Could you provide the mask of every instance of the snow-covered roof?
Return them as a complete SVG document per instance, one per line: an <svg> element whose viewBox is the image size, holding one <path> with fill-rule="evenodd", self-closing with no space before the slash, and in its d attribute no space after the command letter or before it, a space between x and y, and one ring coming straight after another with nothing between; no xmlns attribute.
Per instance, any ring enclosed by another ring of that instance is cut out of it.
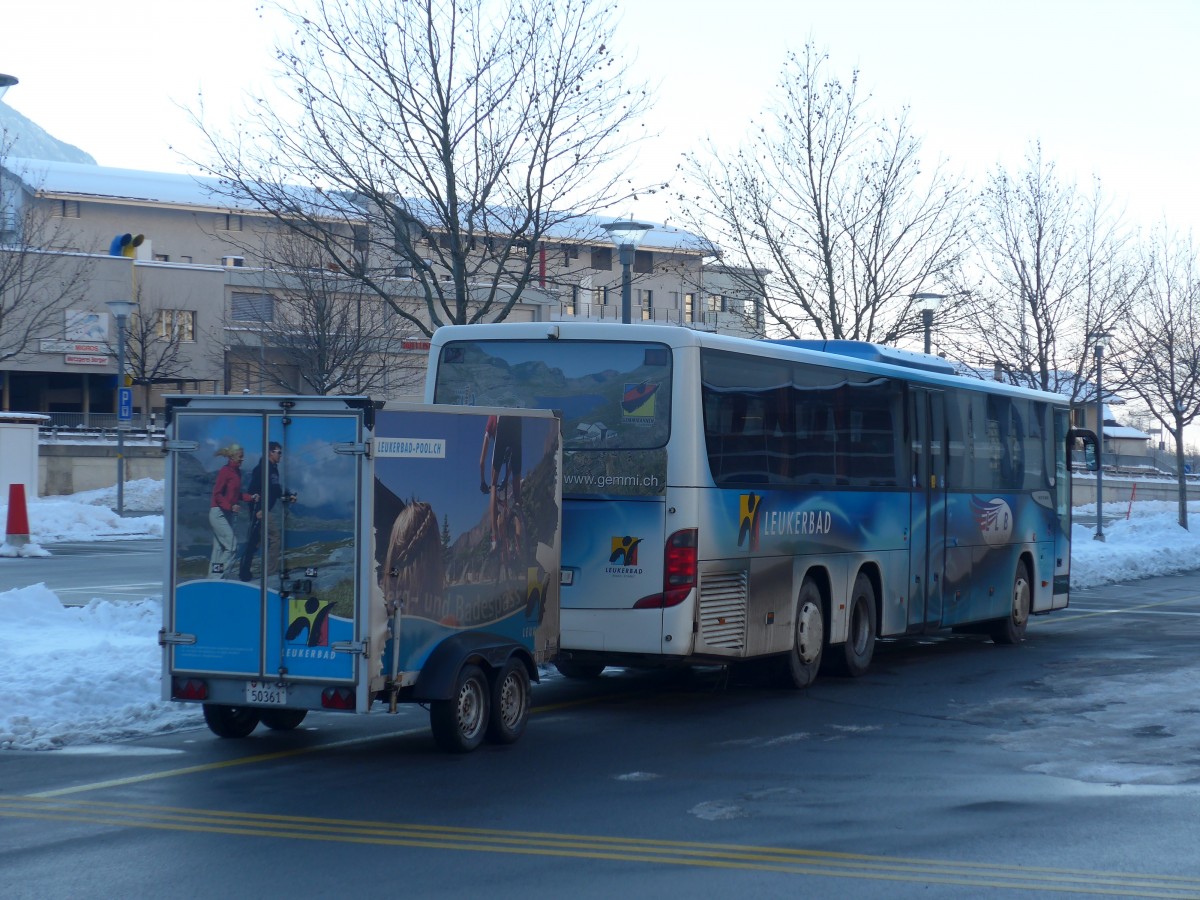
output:
<svg viewBox="0 0 1200 900"><path fill-rule="evenodd" d="M216 177L146 171L31 159L7 158L3 167L39 196L58 198L89 198L122 202L135 202L251 213L263 211L262 206L246 198L235 197L236 191ZM547 240L612 246L601 225L622 220L600 216L580 215L567 217L550 225L545 234ZM653 226L641 241L641 248L710 255L716 252L712 243L698 234L660 224L647 222ZM342 194L295 186L290 189L297 199L308 203L316 214L354 215L356 206ZM431 222L437 219L420 215L421 202L410 202L408 206L416 218Z"/></svg>
<svg viewBox="0 0 1200 900"><path fill-rule="evenodd" d="M7 158L4 167L30 190L42 196L62 198L93 198L225 209L252 209L250 204L237 205L221 190L219 179L176 173L166 173L31 159Z"/></svg>
<svg viewBox="0 0 1200 900"><path fill-rule="evenodd" d="M1149 435L1135 428L1127 426L1105 424L1103 429L1104 437L1119 439L1150 440Z"/></svg>

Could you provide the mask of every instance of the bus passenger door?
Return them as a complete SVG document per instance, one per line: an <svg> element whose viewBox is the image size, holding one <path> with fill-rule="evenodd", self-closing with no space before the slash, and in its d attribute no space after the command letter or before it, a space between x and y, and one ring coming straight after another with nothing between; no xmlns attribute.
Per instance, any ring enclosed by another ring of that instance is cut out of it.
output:
<svg viewBox="0 0 1200 900"><path fill-rule="evenodd" d="M908 624L911 630L934 630L940 627L943 615L943 590L946 543L946 498L945 397L943 392L912 386L909 391L909 429L913 479L911 498L909 609Z"/></svg>

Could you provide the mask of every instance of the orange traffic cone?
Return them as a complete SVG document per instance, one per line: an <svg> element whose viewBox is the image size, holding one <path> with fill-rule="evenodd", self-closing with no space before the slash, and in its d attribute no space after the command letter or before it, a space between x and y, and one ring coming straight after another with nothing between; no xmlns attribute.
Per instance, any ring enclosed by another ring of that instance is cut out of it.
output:
<svg viewBox="0 0 1200 900"><path fill-rule="evenodd" d="M30 533L26 501L25 486L22 482L9 485L9 499L7 512L6 535L6 543L14 548L30 544Z"/></svg>

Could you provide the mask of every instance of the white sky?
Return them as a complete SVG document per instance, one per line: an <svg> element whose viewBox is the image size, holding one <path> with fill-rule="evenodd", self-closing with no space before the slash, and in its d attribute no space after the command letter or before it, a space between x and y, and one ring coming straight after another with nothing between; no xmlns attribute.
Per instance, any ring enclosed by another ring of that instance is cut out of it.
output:
<svg viewBox="0 0 1200 900"><path fill-rule="evenodd" d="M68 750L72 752L104 752L105 745L164 732L205 727L198 706L160 701L161 654L156 635L162 624L162 595L131 603L96 599L82 607L67 607L42 583L0 593L0 750ZM1104 785L1179 784L1200 780L1200 765L1184 762L1200 741L1200 717L1170 713L1194 708L1200 662L1162 679L1148 680L1137 670L1100 679L1088 674L1065 673L1051 685L1056 697L1029 694L975 707L965 700L956 715L986 724L1001 705L1024 704L1021 731L990 733L987 739L1027 755L1028 770ZM1157 575L1193 571L1200 559L1200 531L1184 531L1175 523L1176 505L1168 502L1132 503L1131 518L1106 524L1107 543L1093 541L1089 529L1076 525L1073 533L1072 608L1093 609L1087 588ZM116 488L28 502L28 516L35 553L53 554L53 543L162 535L162 515L121 520L112 513ZM1172 735L1136 762L1114 762L1108 749L1141 723L1160 723L1164 714L1172 717ZM126 486L126 502L143 509L163 508L162 482L141 479ZM1200 520L1200 500L1188 507L1192 520ZM0 567L13 547L0 546ZM1068 722L1062 719L1060 703L1072 713ZM0 504L0 521L7 521L7 507ZM1075 715L1080 707L1092 710L1085 718ZM1031 622L1032 631L1054 618Z"/></svg>
<svg viewBox="0 0 1200 900"><path fill-rule="evenodd" d="M638 154L637 181L668 180L680 155L710 134L733 145L768 97L788 49L798 49L809 38L830 52L834 71L844 77L857 65L882 114L907 104L930 161L939 157L977 181L999 160L1014 166L1034 139L1068 176L1086 179L1097 173L1137 224L1192 229L1200 216L1200 193L1193 165L1200 138L1200 3L1184 0L1012 0L1000 5L958 0L721 0L624 0L616 43L637 59L632 71L657 88L657 108L649 124L661 136ZM56 136L89 152L103 165L166 171L184 171L177 151L203 156L203 145L178 105L191 105L202 90L212 123L232 122L244 90L269 85L274 25L257 14L254 0L210 0L203 4L160 2L121 7L84 0L42 0L36 3L8 3L0 15L0 71L22 79L5 101ZM669 210L656 198L647 198L630 214L665 220Z"/></svg>

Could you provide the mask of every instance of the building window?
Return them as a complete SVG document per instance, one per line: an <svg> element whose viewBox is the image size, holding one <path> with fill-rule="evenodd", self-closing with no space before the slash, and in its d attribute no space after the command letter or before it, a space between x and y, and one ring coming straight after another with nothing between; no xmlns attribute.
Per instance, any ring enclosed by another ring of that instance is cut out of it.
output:
<svg viewBox="0 0 1200 900"><path fill-rule="evenodd" d="M231 316L234 321L245 322L273 322L273 298L270 294L260 293L238 292L231 292Z"/></svg>
<svg viewBox="0 0 1200 900"><path fill-rule="evenodd" d="M180 263L190 264L194 261L191 255L180 256Z"/></svg>
<svg viewBox="0 0 1200 900"><path fill-rule="evenodd" d="M170 256L166 254L155 253L153 256L154 261L161 262L170 262Z"/></svg>
<svg viewBox="0 0 1200 900"><path fill-rule="evenodd" d="M645 274L653 272L653 255L651 251L641 250L636 250L633 265L633 272Z"/></svg>
<svg viewBox="0 0 1200 900"><path fill-rule="evenodd" d="M189 310L172 310L164 309L157 311L155 331L158 337L167 340L175 339L182 342L195 342L195 311Z"/></svg>
<svg viewBox="0 0 1200 900"><path fill-rule="evenodd" d="M597 270L610 271L612 268L613 256L611 247L598 247L591 250L590 268Z"/></svg>
<svg viewBox="0 0 1200 900"><path fill-rule="evenodd" d="M568 244L562 246L564 257L564 264L569 264L570 261L578 259L579 255L579 249L578 245Z"/></svg>
<svg viewBox="0 0 1200 900"><path fill-rule="evenodd" d="M653 291L650 289L638 289L638 302L641 308L643 320L653 320Z"/></svg>
<svg viewBox="0 0 1200 900"><path fill-rule="evenodd" d="M579 303L580 289L578 285L571 285L571 295L569 303L569 311L572 316L579 316Z"/></svg>
<svg viewBox="0 0 1200 900"><path fill-rule="evenodd" d="M714 295L708 296L707 310L712 313L727 312L727 298L723 295Z"/></svg>
<svg viewBox="0 0 1200 900"><path fill-rule="evenodd" d="M352 227L353 249L355 253L361 254L367 251L369 236L369 232L367 226L363 225L355 225Z"/></svg>
<svg viewBox="0 0 1200 900"><path fill-rule="evenodd" d="M223 231L239 232L243 230L242 216L238 214L217 214L217 229Z"/></svg>
<svg viewBox="0 0 1200 900"><path fill-rule="evenodd" d="M695 293L686 293L684 296L683 321L687 323L692 323L694 314Z"/></svg>
<svg viewBox="0 0 1200 900"><path fill-rule="evenodd" d="M58 200L52 208L52 215L57 217L74 218L79 218L81 215L80 205L79 201L73 200Z"/></svg>
<svg viewBox="0 0 1200 900"><path fill-rule="evenodd" d="M227 256L221 258L221 265L228 267L244 267L245 261L243 257L237 256Z"/></svg>

